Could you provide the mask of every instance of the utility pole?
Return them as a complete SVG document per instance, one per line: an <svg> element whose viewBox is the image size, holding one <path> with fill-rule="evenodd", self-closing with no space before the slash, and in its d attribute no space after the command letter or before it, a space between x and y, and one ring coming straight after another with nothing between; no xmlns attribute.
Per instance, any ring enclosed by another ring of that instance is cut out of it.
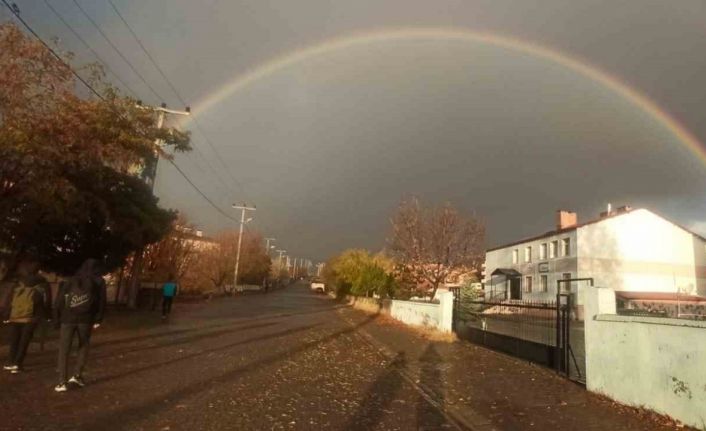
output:
<svg viewBox="0 0 706 431"><path fill-rule="evenodd" d="M190 107L186 107L184 111L168 109L166 103L162 103L160 107L154 107L150 106L144 107L138 103L138 108L151 110L158 113L157 125L157 129L163 129L166 114L187 116L191 115ZM148 172L143 172L143 177L150 187L154 195L154 191L156 180L157 168L159 160L159 153L158 149L162 146L162 142L160 139L156 139L154 147L154 161Z"/></svg>
<svg viewBox="0 0 706 431"><path fill-rule="evenodd" d="M137 299L144 252L144 249L139 249L134 252L128 287L128 308L137 308ZM144 181L148 184L153 195L155 187L158 161L159 161L159 149L163 143L160 139L156 139L154 144L153 153L154 158L151 164L140 175ZM181 115L187 116L191 115L190 108L187 106L184 111L173 110L167 108L165 103L162 103L160 107L144 106L139 101L137 107L141 109L150 110L158 113L157 125L157 129L163 129L166 114ZM116 293L116 298L119 294L120 286L118 286L118 293Z"/></svg>
<svg viewBox="0 0 706 431"><path fill-rule="evenodd" d="M276 250L276 251L279 255L278 261L278 265L281 269L282 263L282 257L285 252L286 254L286 250Z"/></svg>
<svg viewBox="0 0 706 431"><path fill-rule="evenodd" d="M235 209L241 209L241 216L239 232L239 236L237 250L236 260L234 272L234 289L238 288L237 287L237 279L239 267L240 257L241 248L244 225L252 219L248 219L247 222L245 218L246 211L255 211L257 207L249 207L245 204L239 205L234 204L231 206Z"/></svg>
<svg viewBox="0 0 706 431"><path fill-rule="evenodd" d="M270 254L270 241L274 242L277 239L273 238L265 238L266 244L266 250L269 257ZM273 247L274 249L274 246Z"/></svg>

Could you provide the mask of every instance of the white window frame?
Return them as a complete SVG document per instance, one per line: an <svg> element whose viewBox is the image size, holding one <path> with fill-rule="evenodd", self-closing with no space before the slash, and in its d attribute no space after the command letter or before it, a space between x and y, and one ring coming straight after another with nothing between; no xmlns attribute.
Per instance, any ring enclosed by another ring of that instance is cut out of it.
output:
<svg viewBox="0 0 706 431"><path fill-rule="evenodd" d="M533 283L533 277L528 275L529 276L525 276L525 279L523 285L523 292L526 293L532 293Z"/></svg>
<svg viewBox="0 0 706 431"><path fill-rule="evenodd" d="M541 243L539 249L539 260L546 260L547 258L547 243Z"/></svg>
<svg viewBox="0 0 706 431"><path fill-rule="evenodd" d="M559 241L558 240L554 240L549 243L549 258L552 259L557 258L558 254L559 245Z"/></svg>
<svg viewBox="0 0 706 431"><path fill-rule="evenodd" d="M525 263L532 262L532 247L530 246L526 247L525 246L524 259Z"/></svg>
<svg viewBox="0 0 706 431"><path fill-rule="evenodd" d="M540 292L548 292L548 277L546 274L542 274L541 276L540 274Z"/></svg>
<svg viewBox="0 0 706 431"><path fill-rule="evenodd" d="M562 257L570 256L571 254L571 243L570 238L566 237L568 238L563 238L561 241L561 249Z"/></svg>
<svg viewBox="0 0 706 431"><path fill-rule="evenodd" d="M519 251L518 249L514 249L513 251L512 249L512 263L514 264L518 264L519 262Z"/></svg>

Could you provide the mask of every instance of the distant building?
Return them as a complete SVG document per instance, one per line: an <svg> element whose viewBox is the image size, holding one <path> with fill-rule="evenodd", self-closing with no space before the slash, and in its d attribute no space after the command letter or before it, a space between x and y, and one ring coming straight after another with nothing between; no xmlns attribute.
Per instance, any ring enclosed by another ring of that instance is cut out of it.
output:
<svg viewBox="0 0 706 431"><path fill-rule="evenodd" d="M215 248L220 245L213 239L204 235L202 230L187 226L177 226L175 230L181 232L180 238L186 246L191 247L198 252Z"/></svg>
<svg viewBox="0 0 706 431"><path fill-rule="evenodd" d="M567 211L557 211L555 229L540 235L487 250L484 277L486 299L522 299L543 300L556 299L558 280L567 279L593 278L595 285L613 288L619 292L667 292L706 296L706 239L675 224L645 209L618 208L614 211L609 208L598 219L579 224L576 213ZM577 305L583 304L582 289L586 282L573 281L559 284L561 292L571 292Z"/></svg>

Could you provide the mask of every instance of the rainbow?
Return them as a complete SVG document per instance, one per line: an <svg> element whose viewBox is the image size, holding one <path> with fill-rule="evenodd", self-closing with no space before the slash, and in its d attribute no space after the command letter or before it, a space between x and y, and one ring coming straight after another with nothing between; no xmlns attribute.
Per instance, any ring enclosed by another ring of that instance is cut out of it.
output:
<svg viewBox="0 0 706 431"><path fill-rule="evenodd" d="M672 134L706 164L706 149L694 135L667 112L646 96L622 82L617 78L606 73L597 68L565 54L549 48L509 37L463 29L443 28L407 28L389 29L348 35L304 48L274 59L235 78L217 91L198 103L194 108L195 112L205 112L242 89L285 68L313 57L355 46L383 41L416 39L433 40L457 40L483 43L505 49L522 53L554 63L592 80L608 88L629 101L648 114L669 130Z"/></svg>

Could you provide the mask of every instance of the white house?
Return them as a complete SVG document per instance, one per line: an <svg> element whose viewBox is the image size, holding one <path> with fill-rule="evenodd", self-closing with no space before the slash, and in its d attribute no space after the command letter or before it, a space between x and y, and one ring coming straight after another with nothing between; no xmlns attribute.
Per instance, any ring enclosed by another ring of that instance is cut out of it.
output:
<svg viewBox="0 0 706 431"><path fill-rule="evenodd" d="M593 279L595 286L609 287L618 292L667 292L706 296L706 239L695 234L647 210L624 207L611 211L610 207L598 219L578 224L576 213L557 210L556 229L534 237L487 250L484 282L486 299L522 299L539 300L556 299L558 280ZM588 281L560 282L561 292L571 292L577 305L583 303L582 286L586 286Z"/></svg>

